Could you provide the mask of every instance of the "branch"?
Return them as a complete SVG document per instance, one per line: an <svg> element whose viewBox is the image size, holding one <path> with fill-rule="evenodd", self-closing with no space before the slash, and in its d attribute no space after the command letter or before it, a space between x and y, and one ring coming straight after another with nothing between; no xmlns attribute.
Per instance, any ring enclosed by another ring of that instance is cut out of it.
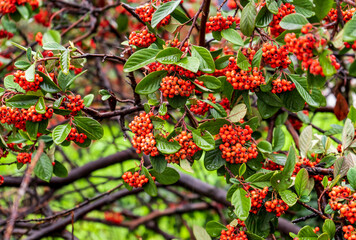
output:
<svg viewBox="0 0 356 240"><path fill-rule="evenodd" d="M202 15L200 27L199 44L199 46L205 46L205 40L206 28L206 24L208 17L209 13L210 5L211 0L204 0L204 4L203 2L204 7L202 13Z"/></svg>
<svg viewBox="0 0 356 240"><path fill-rule="evenodd" d="M285 125L287 129L290 133L291 134L294 141L296 145L297 149L299 149L299 136L297 132L292 125L289 120L286 120Z"/></svg>

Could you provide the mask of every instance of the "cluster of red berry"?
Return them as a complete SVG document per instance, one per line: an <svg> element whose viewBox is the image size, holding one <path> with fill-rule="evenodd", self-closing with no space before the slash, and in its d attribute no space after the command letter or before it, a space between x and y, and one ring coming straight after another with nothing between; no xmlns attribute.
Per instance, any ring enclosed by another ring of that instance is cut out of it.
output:
<svg viewBox="0 0 356 240"><path fill-rule="evenodd" d="M247 58L250 63L251 63L256 53L257 52L253 49L247 48L242 48L241 51L246 58Z"/></svg>
<svg viewBox="0 0 356 240"><path fill-rule="evenodd" d="M273 15L273 19L271 23L269 24L270 28L271 34L276 37L280 35L284 30L279 24L280 22L285 16L296 12L295 10L295 6L289 3L284 3L286 4L283 4L279 7L278 12L277 14Z"/></svg>
<svg viewBox="0 0 356 240"><path fill-rule="evenodd" d="M171 40L167 40L166 43L167 48L168 46L170 47L174 47L178 48L176 47L180 46L181 42L179 41L177 40L179 39L175 39ZM180 50L184 52L189 49L189 45L187 41L183 44L183 45Z"/></svg>
<svg viewBox="0 0 356 240"><path fill-rule="evenodd" d="M222 152L222 158L226 159L227 162L239 164L237 163L244 163L251 159L256 158L258 154L256 145L252 143L249 147L244 145L251 139L251 135L253 131L248 124L243 128L240 126L225 125L220 128L219 135L223 142L219 147Z"/></svg>
<svg viewBox="0 0 356 240"><path fill-rule="evenodd" d="M348 240L355 240L356 238L356 233L355 228L351 225L344 225L342 229L344 233L344 238Z"/></svg>
<svg viewBox="0 0 356 240"><path fill-rule="evenodd" d="M3 15L16 12L16 5L23 5L27 3L29 3L33 10L37 8L38 8L39 4L38 0L0 0L0 14Z"/></svg>
<svg viewBox="0 0 356 240"><path fill-rule="evenodd" d="M168 72L168 74L174 75L172 74L177 74L183 77L190 78L195 78L200 76L204 73L200 71L199 71L196 73L190 71L183 68L182 67L170 64L166 65L156 62L149 64L146 66L148 67L150 72L159 71L164 70Z"/></svg>
<svg viewBox="0 0 356 240"><path fill-rule="evenodd" d="M297 39L295 33L288 33L285 37L286 46L288 46L290 52L292 52L298 59L298 60L302 61L302 67L305 71L309 69L312 74L316 75L320 75L324 76L323 71L318 59L313 59L314 55L312 50L320 46L325 46L326 40L322 38L318 41L311 33L301 36ZM340 64L336 62L336 58L334 55L330 55L329 57L332 65L337 69L340 69Z"/></svg>
<svg viewBox="0 0 356 240"><path fill-rule="evenodd" d="M270 43L264 43L262 47L262 51L263 51L262 55L264 63L267 65L269 65L273 68L279 68L279 67L283 68L287 68L291 62L291 61L288 56L289 50L288 52L288 48L285 44L279 48L275 45L273 45Z"/></svg>
<svg viewBox="0 0 356 240"><path fill-rule="evenodd" d="M67 141L73 141L79 143L84 143L87 138L87 135L83 133L78 133L77 129L75 128L71 128L71 130L67 137L66 138Z"/></svg>
<svg viewBox="0 0 356 240"><path fill-rule="evenodd" d="M293 173L293 176L296 176L298 172L299 172L302 167L302 165L305 166L313 168L319 163L320 163L321 159L320 159L316 157L315 160L316 161L313 161L307 158L301 158L299 155L298 159L299 159L295 166ZM317 181L322 181L323 177L320 175L314 175L313 178ZM312 156L315 156L315 154L312 154Z"/></svg>
<svg viewBox="0 0 356 240"><path fill-rule="evenodd" d="M135 116L134 120L129 124L129 127L135 135L133 136L132 143L133 147L136 148L136 152L139 153L144 152L144 154L153 156L157 156L159 154L156 145L156 141L152 131L153 131L153 125L150 118L154 114L152 113L147 114L143 112L139 116Z"/></svg>
<svg viewBox="0 0 356 240"><path fill-rule="evenodd" d="M136 8L135 11L142 20L144 22L151 24L151 22L153 14L156 10L152 5L152 3L147 3L143 5ZM170 15L166 16L157 26L158 27L167 25L170 21L171 17Z"/></svg>
<svg viewBox="0 0 356 240"><path fill-rule="evenodd" d="M301 30L301 33L306 34L311 30L312 30L313 27L312 24L308 23L309 24L304 25Z"/></svg>
<svg viewBox="0 0 356 240"><path fill-rule="evenodd" d="M272 81L272 88L271 92L274 93L280 93L288 91L291 91L295 89L295 84L292 82L285 79L282 79L278 78Z"/></svg>
<svg viewBox="0 0 356 240"><path fill-rule="evenodd" d="M4 105L3 104L0 108L0 117L1 123L5 123L9 125L14 125L16 128L24 130L26 129L26 120L24 117L24 111L26 111L25 109L11 108Z"/></svg>
<svg viewBox="0 0 356 240"><path fill-rule="evenodd" d="M3 38L11 39L14 35L14 34L5 30L1 29L0 32L0 39L5 39Z"/></svg>
<svg viewBox="0 0 356 240"><path fill-rule="evenodd" d="M49 27L49 23L51 23L49 21L52 15L47 9L42 9L42 7L39 11L39 13L34 16L35 21L40 24L41 24L46 27Z"/></svg>
<svg viewBox="0 0 356 240"><path fill-rule="evenodd" d="M175 163L179 164L181 158L182 159L188 159L193 156L196 152L200 150L200 148L194 143L192 139L193 139L192 133L188 133L187 131L182 131L182 132L172 139L168 140L171 141L175 140L180 144L181 148L178 152L177 152L173 154L165 155L165 159L166 159L168 163Z"/></svg>
<svg viewBox="0 0 356 240"><path fill-rule="evenodd" d="M259 86L263 84L265 84L265 79L262 74L263 73L259 71L257 67L252 68L250 67L248 71L246 71L236 68L235 69L230 71L230 70L226 71L225 76L227 77L227 81L232 85L234 89L241 90L251 90L252 92Z"/></svg>
<svg viewBox="0 0 356 240"><path fill-rule="evenodd" d="M224 99L223 97L220 103L220 105L226 110L224 111L231 110L230 105L230 100L229 102L228 98L225 97Z"/></svg>
<svg viewBox="0 0 356 240"><path fill-rule="evenodd" d="M43 34L40 32L38 32L35 36L35 41L41 46L43 46Z"/></svg>
<svg viewBox="0 0 356 240"><path fill-rule="evenodd" d="M18 152L21 147L22 149L22 143L7 143L8 148L12 150L13 151Z"/></svg>
<svg viewBox="0 0 356 240"><path fill-rule="evenodd" d="M17 161L20 163L26 164L27 163L31 163L32 153L28 153L24 152L23 153L19 153L17 156Z"/></svg>
<svg viewBox="0 0 356 240"><path fill-rule="evenodd" d="M0 184L1 186L4 182L4 178L1 174L0 176Z"/></svg>
<svg viewBox="0 0 356 240"><path fill-rule="evenodd" d="M235 227L230 225L226 225L226 228L229 230L224 230L224 229L221 231L220 240L248 240L248 238L245 232L246 231L241 230L242 225L238 225Z"/></svg>
<svg viewBox="0 0 356 240"><path fill-rule="evenodd" d="M250 212L257 214L257 213L262 206L263 201L266 197L268 193L268 187L264 187L261 191L261 189L254 189L249 191L250 196L251 200L251 207Z"/></svg>
<svg viewBox="0 0 356 240"><path fill-rule="evenodd" d="M345 186L337 186L332 188L331 192L329 194L330 199L329 202L331 209L335 211L340 210L340 217L344 217L353 225L356 221L356 193L351 194L351 189Z"/></svg>
<svg viewBox="0 0 356 240"><path fill-rule="evenodd" d="M214 31L222 31L222 30L230 28L230 27L233 23L235 20L236 19L232 16L228 16L226 19L225 17L221 15L221 12L218 12L216 16L211 16L206 24L206 32L208 33Z"/></svg>
<svg viewBox="0 0 356 240"><path fill-rule="evenodd" d="M338 17L337 10L337 9L332 8L329 12L327 16L322 20L324 20L326 24L332 23L337 21L337 15ZM352 17L356 11L356 8L350 8L352 9L341 10L343 18L343 20L346 24L350 19L351 21Z"/></svg>
<svg viewBox="0 0 356 240"><path fill-rule="evenodd" d="M113 212L109 211L111 212L105 212L104 215L105 220L116 224L121 224L121 223L124 219L124 218L121 214L120 212Z"/></svg>
<svg viewBox="0 0 356 240"><path fill-rule="evenodd" d="M289 207L282 199L277 199L270 201L266 201L265 204L266 210L269 212L275 212L277 217L279 217L287 211Z"/></svg>
<svg viewBox="0 0 356 240"><path fill-rule="evenodd" d="M84 108L84 101L81 97L80 95L72 96L73 95L68 95L64 97L60 109L67 109L72 111L71 115L73 116L77 115L78 112Z"/></svg>
<svg viewBox="0 0 356 240"><path fill-rule="evenodd" d="M203 116L210 108L214 108L212 106L207 103L200 100L197 100L197 104L191 105L191 106L190 110L194 113L198 115L202 115ZM213 94L209 94L207 100L211 101L212 103L216 103L216 99Z"/></svg>
<svg viewBox="0 0 356 240"><path fill-rule="evenodd" d="M283 170L283 166L276 163L271 160L267 159L264 163L263 161L263 165L262 168L265 169L272 171L279 170Z"/></svg>
<svg viewBox="0 0 356 240"><path fill-rule="evenodd" d="M45 120L51 118L53 115L53 109L46 106L46 113L42 114L37 113L35 106L31 106L28 110L24 110L24 113L26 121L39 122L40 122L43 120Z"/></svg>
<svg viewBox="0 0 356 240"><path fill-rule="evenodd" d="M352 48L355 52L356 50L356 41L355 41L352 43L344 42L345 47L348 48Z"/></svg>
<svg viewBox="0 0 356 240"><path fill-rule="evenodd" d="M25 77L25 72L20 70L19 70L14 73L14 82L18 83L22 89L23 88L26 92L31 91L36 91L40 89L40 85L42 81L43 83L43 79L39 74L35 74L35 80L32 82L27 81Z"/></svg>
<svg viewBox="0 0 356 240"><path fill-rule="evenodd" d="M128 184L132 187L136 188L141 187L147 183L148 183L149 179L144 175L140 175L139 172L131 173L133 172L126 172L122 175L122 179ZM151 176L154 181L155 179L155 177L153 176Z"/></svg>
<svg viewBox="0 0 356 240"><path fill-rule="evenodd" d="M146 48L150 46L152 43L156 41L156 36L152 33L148 32L147 28L145 28L138 32L131 32L130 36L129 37L129 44L132 45L142 48Z"/></svg>
<svg viewBox="0 0 356 240"><path fill-rule="evenodd" d="M303 126L303 122L298 119L298 118L291 116L289 116L288 119L292 125L294 129L299 130L301 130L299 129ZM303 110L303 112L305 115L309 116L309 114L308 110Z"/></svg>
<svg viewBox="0 0 356 240"><path fill-rule="evenodd" d="M165 98L166 97L172 98L175 96L189 97L192 93L195 88L195 85L189 80L184 80L177 77L171 76L167 76L162 79L160 90Z"/></svg>

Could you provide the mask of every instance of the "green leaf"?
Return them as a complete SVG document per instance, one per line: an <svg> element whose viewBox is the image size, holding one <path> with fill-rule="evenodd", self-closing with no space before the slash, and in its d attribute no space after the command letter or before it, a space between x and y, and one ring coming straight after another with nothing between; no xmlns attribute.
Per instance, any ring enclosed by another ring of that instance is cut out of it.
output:
<svg viewBox="0 0 356 240"><path fill-rule="evenodd" d="M162 80L162 78L166 76L167 74L167 72L163 70L164 71L156 71L149 74L140 81L136 87L135 92L139 94L146 95L152 93L153 93L159 89L160 88L160 84Z"/></svg>
<svg viewBox="0 0 356 240"><path fill-rule="evenodd" d="M245 71L248 71L249 67L251 67L251 66L248 60L241 51L241 50L238 52L237 61L236 63L238 67Z"/></svg>
<svg viewBox="0 0 356 240"><path fill-rule="evenodd" d="M26 121L26 130L31 139L35 140L37 137L38 130L39 124L38 122Z"/></svg>
<svg viewBox="0 0 356 240"><path fill-rule="evenodd" d="M252 185L258 188L270 187L271 186L270 181L274 173L275 172L271 172L267 173L256 173L247 178L245 181L250 183Z"/></svg>
<svg viewBox="0 0 356 240"><path fill-rule="evenodd" d="M356 189L356 168L354 167L350 169L349 169L347 173L347 178L349 182L349 183L353 189Z"/></svg>
<svg viewBox="0 0 356 240"><path fill-rule="evenodd" d="M272 22L273 18L273 14L268 10L266 6L262 7L264 8L261 8L256 17L256 27L262 28L266 27Z"/></svg>
<svg viewBox="0 0 356 240"><path fill-rule="evenodd" d="M244 118L247 112L247 109L245 104L239 104L234 107L233 108L230 113L228 119L229 119L233 122L237 122Z"/></svg>
<svg viewBox="0 0 356 240"><path fill-rule="evenodd" d="M79 130L85 134L89 139L93 140L97 140L102 138L103 136L103 129L100 123L95 120L91 118L85 117L74 117L74 121L73 121L77 128Z"/></svg>
<svg viewBox="0 0 356 240"><path fill-rule="evenodd" d="M11 107L18 108L23 108L27 109L36 104L39 98L38 96L30 95L26 95L18 94L13 97L9 99L6 100L6 105Z"/></svg>
<svg viewBox="0 0 356 240"><path fill-rule="evenodd" d="M234 213L236 214L237 218L238 218L243 221L245 221L247 218L249 214L249 212L251 208L251 199L247 197L246 198L247 193L244 189L240 188L238 188L234 193L231 200L232 205L235 207Z"/></svg>
<svg viewBox="0 0 356 240"><path fill-rule="evenodd" d="M255 26L255 21L257 13L255 3L253 2L249 2L244 8L242 11L240 23L240 27L241 31L244 35L248 37L253 33Z"/></svg>
<svg viewBox="0 0 356 240"><path fill-rule="evenodd" d="M310 226L306 226L304 227L300 230L298 234L298 238L301 240L317 240L318 236L315 232L314 234L313 228Z"/></svg>
<svg viewBox="0 0 356 240"><path fill-rule="evenodd" d="M156 172L161 173L166 169L167 165L167 161L166 161L164 156L163 155L159 155L154 157L150 156L150 160L153 168Z"/></svg>
<svg viewBox="0 0 356 240"><path fill-rule="evenodd" d="M35 71L36 63L32 64L25 72L25 77L28 82L34 82L35 80L35 75L36 69Z"/></svg>
<svg viewBox="0 0 356 240"><path fill-rule="evenodd" d="M307 18L314 16L315 14L313 11L314 5L312 1L313 0L293 0L293 4L295 7L295 11L303 15ZM324 9L324 4L323 7Z"/></svg>
<svg viewBox="0 0 356 240"><path fill-rule="evenodd" d="M161 116L163 116L167 114L167 107L165 103L161 103L163 104L159 107L159 111L158 111Z"/></svg>
<svg viewBox="0 0 356 240"><path fill-rule="evenodd" d="M60 161L55 160L55 165L53 167L53 173L57 176L63 178L68 176L68 172L65 166L59 162Z"/></svg>
<svg viewBox="0 0 356 240"><path fill-rule="evenodd" d="M155 183L147 169L143 166L142 168L142 172L149 180L149 182L144 185L143 186L144 191L149 194L149 195L153 197L157 196L158 192L157 187Z"/></svg>
<svg viewBox="0 0 356 240"><path fill-rule="evenodd" d="M257 67L259 69L261 64L262 56L262 48L260 48L255 54L252 60L251 68L252 66L252 68Z"/></svg>
<svg viewBox="0 0 356 240"><path fill-rule="evenodd" d="M319 56L319 61L322 68L323 72L325 75L326 76L331 76L335 74L336 73L336 69L335 68L331 63L331 61L329 57L330 56L330 52L328 50L324 50Z"/></svg>
<svg viewBox="0 0 356 240"><path fill-rule="evenodd" d="M306 169L302 168L301 168L296 176L295 183L295 189L298 196L301 197L306 188L308 183L309 175Z"/></svg>
<svg viewBox="0 0 356 240"><path fill-rule="evenodd" d="M180 0L175 0L177 1L173 1L167 2L159 6L158 8L153 14L151 22L151 26L154 28L155 27L166 17L172 13L179 5L180 4Z"/></svg>
<svg viewBox="0 0 356 240"><path fill-rule="evenodd" d="M198 58L196 57L189 57L189 56L180 60L179 62L175 63L175 65L177 65L185 69L195 73L199 70L200 64L200 62Z"/></svg>
<svg viewBox="0 0 356 240"><path fill-rule="evenodd" d="M56 42L56 43L60 44L61 40L61 36L59 31L53 30L48 30L47 32L43 34L43 38L42 40L43 44L52 42Z"/></svg>
<svg viewBox="0 0 356 240"><path fill-rule="evenodd" d="M219 147L222 142L221 140L218 140L215 145L215 149L210 151L208 151L205 153L204 164L205 168L209 171L213 171L218 169L223 166L226 162L226 160L222 158L222 154L219 148Z"/></svg>
<svg viewBox="0 0 356 240"><path fill-rule="evenodd" d="M354 138L355 134L355 130L354 126L351 121L351 120L347 118L345 122L345 123L342 134L342 145L343 149L347 149L351 144Z"/></svg>
<svg viewBox="0 0 356 240"><path fill-rule="evenodd" d="M213 76L205 75L201 75L203 76L198 77L198 80L203 82L205 87L206 86L209 89L220 89L222 85L220 80L217 78Z"/></svg>
<svg viewBox="0 0 356 240"><path fill-rule="evenodd" d="M69 123L66 123L68 124L59 125L55 127L52 133L52 136L54 143L58 145L62 143L66 138L69 134L71 130L71 127Z"/></svg>
<svg viewBox="0 0 356 240"><path fill-rule="evenodd" d="M332 7L334 3L334 1L332 0L313 0L314 4L314 6L313 11L315 12L315 16L319 19L319 21L323 20L326 15L328 14Z"/></svg>
<svg viewBox="0 0 356 240"><path fill-rule="evenodd" d="M155 58L159 51L161 50L157 49L150 48L146 48L138 51L131 55L127 61L124 66L124 72L131 72L135 70L139 69L146 65L155 61Z"/></svg>
<svg viewBox="0 0 356 240"><path fill-rule="evenodd" d="M206 225L206 230L211 237L216 237L220 236L222 230L229 230L224 225L218 222L214 221L209 221Z"/></svg>
<svg viewBox="0 0 356 240"><path fill-rule="evenodd" d="M195 225L193 227L193 232L196 240L211 240L211 238L205 229L199 226ZM181 0L177 0L179 1Z"/></svg>
<svg viewBox="0 0 356 240"><path fill-rule="evenodd" d="M92 103L94 99L94 94L90 94L86 95L83 99L83 103L85 107L89 107Z"/></svg>
<svg viewBox="0 0 356 240"><path fill-rule="evenodd" d="M168 167L161 173L157 172L159 171L153 170L150 173L157 178L155 180L164 185L171 185L175 183L180 179L180 175L179 174L175 169Z"/></svg>
<svg viewBox="0 0 356 240"><path fill-rule="evenodd" d="M184 23L185 23L191 19L187 17L184 12L183 13L180 9L176 8L171 14L171 16L179 22L183 24Z"/></svg>
<svg viewBox="0 0 356 240"><path fill-rule="evenodd" d="M231 43L232 43L238 46L243 46L244 44L244 43L239 33L235 30L231 28L226 29L221 31L221 36Z"/></svg>
<svg viewBox="0 0 356 240"><path fill-rule="evenodd" d="M169 142L166 138L160 137L158 138L156 138L156 146L159 151L164 154L173 154L180 150L181 146L177 141Z"/></svg>
<svg viewBox="0 0 356 240"><path fill-rule="evenodd" d="M205 130L209 131L212 135L214 135L218 134L221 127L226 124L230 124L228 123L230 122L224 119L213 119L208 121L207 121L201 124L198 128L202 130L202 131Z"/></svg>
<svg viewBox="0 0 356 240"><path fill-rule="evenodd" d="M271 143L267 142L269 141L264 141L264 140L260 142L259 142L257 146L257 148L258 148L260 152L265 153L272 153L272 147Z"/></svg>
<svg viewBox="0 0 356 240"><path fill-rule="evenodd" d="M299 141L300 145L300 154L302 158L307 157L307 154L310 148L311 148L313 135L312 126L309 125L304 129L300 135Z"/></svg>
<svg viewBox="0 0 356 240"><path fill-rule="evenodd" d="M297 111L297 115L298 117L303 123L310 124L310 119L306 114L305 115L303 111L299 111L298 113Z"/></svg>
<svg viewBox="0 0 356 240"><path fill-rule="evenodd" d="M266 0L266 5L268 9L271 13L276 14L278 13L278 6L276 1L272 0Z"/></svg>
<svg viewBox="0 0 356 240"><path fill-rule="evenodd" d="M52 176L53 172L53 167L51 161L48 156L44 153L42 153L35 167L34 172L37 177L47 182L49 182ZM36 154L36 152L35 152L32 154L33 158Z"/></svg>
<svg viewBox="0 0 356 240"><path fill-rule="evenodd" d="M67 49L58 43L56 42L48 42L43 44L43 49L48 50L53 50L66 51Z"/></svg>
<svg viewBox="0 0 356 240"><path fill-rule="evenodd" d="M21 60L17 61L14 63L15 67L19 69L24 70L28 69L31 65L29 62Z"/></svg>
<svg viewBox="0 0 356 240"><path fill-rule="evenodd" d="M191 51L191 56L194 57L198 58L200 62L199 69L201 71L207 73L214 73L215 71L215 65L213 57L212 58L211 54L206 48L197 46L192 46Z"/></svg>
<svg viewBox="0 0 356 240"><path fill-rule="evenodd" d="M319 104L315 101L301 84L300 82L302 81L306 81L306 78L304 77L300 77L296 75L290 74L289 76L291 80L292 80L296 87L299 93L307 103L311 106L315 107L319 107Z"/></svg>
<svg viewBox="0 0 356 240"><path fill-rule="evenodd" d="M348 118L354 123L356 122L356 111L355 107L351 106L350 109L350 110L347 117ZM5 86L7 89L6 85L6 81L5 84Z"/></svg>
<svg viewBox="0 0 356 240"><path fill-rule="evenodd" d="M296 154L295 149L292 145L289 149L289 150L287 158L286 163L282 172L282 174L288 177L290 177L292 174L293 173L296 162Z"/></svg>
<svg viewBox="0 0 356 240"><path fill-rule="evenodd" d="M193 130L192 133L194 142L197 146L203 150L208 151L213 150L215 147L215 141L213 136L207 131L206 131L202 137L199 131Z"/></svg>
<svg viewBox="0 0 356 240"><path fill-rule="evenodd" d="M223 56L217 59L216 58L215 64L215 68L219 70L223 69L227 67L229 63L229 60L232 55L225 55L227 56Z"/></svg>
<svg viewBox="0 0 356 240"><path fill-rule="evenodd" d="M11 89L15 90L19 92L25 93L25 90L24 90L19 86L20 85L14 82L14 77L13 75L9 75L4 78L4 85L6 89Z"/></svg>
<svg viewBox="0 0 356 240"><path fill-rule="evenodd" d="M281 107L275 107L268 105L259 98L257 101L257 106L262 118L265 119L272 117L279 109Z"/></svg>
<svg viewBox="0 0 356 240"><path fill-rule="evenodd" d="M63 51L62 50L60 57L60 65L62 72L66 75L70 74L69 73L70 61L70 51L71 50L67 49Z"/></svg>
<svg viewBox="0 0 356 240"><path fill-rule="evenodd" d="M343 41L346 42L352 42L356 40L356 19L353 19L349 21L345 24L343 31L344 29L343 37Z"/></svg>
<svg viewBox="0 0 356 240"><path fill-rule="evenodd" d="M168 101L171 107L175 108L179 108L183 107L186 103L188 98L187 97L175 96L172 98L167 98Z"/></svg>
<svg viewBox="0 0 356 240"><path fill-rule="evenodd" d="M297 196L296 194L289 190L286 190L279 192L279 194L284 202L289 206L294 206L297 201Z"/></svg>
<svg viewBox="0 0 356 240"><path fill-rule="evenodd" d="M277 107L281 107L283 106L283 102L282 101L277 95L272 93L273 92L265 92L259 91L261 92L256 92L256 94L258 97L258 99L262 100L262 101L271 106Z"/></svg>
<svg viewBox="0 0 356 240"><path fill-rule="evenodd" d="M356 61L353 61L351 65L350 63L349 70L349 75L354 76L355 78L356 74ZM15 65L16 67L16 62Z"/></svg>
<svg viewBox="0 0 356 240"><path fill-rule="evenodd" d="M302 15L298 13L293 13L295 14L290 14L285 16L281 21L279 24L283 29L290 30L298 30L308 23L309 23L307 19Z"/></svg>
<svg viewBox="0 0 356 240"><path fill-rule="evenodd" d="M35 107L36 112L40 114L45 114L46 112L46 106L44 100L44 98L42 97L40 97L38 102L37 103Z"/></svg>
<svg viewBox="0 0 356 240"><path fill-rule="evenodd" d="M282 173L278 173L274 175L270 180L272 187L278 191L278 192L283 191L287 189L291 186L292 182L289 177L287 177Z"/></svg>
<svg viewBox="0 0 356 240"><path fill-rule="evenodd" d="M155 59L159 62L163 64L173 64L178 62L183 54L183 52L177 48L173 47L169 47L165 49L160 51L157 55Z"/></svg>
<svg viewBox="0 0 356 240"><path fill-rule="evenodd" d="M38 71L35 72L40 75L43 79L43 80L40 84L41 89L46 92L51 93L56 93L61 91L61 90L53 81L49 76L42 72Z"/></svg>
<svg viewBox="0 0 356 240"><path fill-rule="evenodd" d="M333 239L334 235L335 237L336 230L335 223L330 219L326 219L324 223L322 228L323 232L327 233L330 239Z"/></svg>
<svg viewBox="0 0 356 240"><path fill-rule="evenodd" d="M21 6L17 6L16 10L17 8L17 10L21 15L24 19L29 19L30 15L30 13L26 6L24 5L19 5Z"/></svg>
<svg viewBox="0 0 356 240"><path fill-rule="evenodd" d="M285 135L281 127L282 126L278 126L274 128L273 133L273 151L279 151L284 147L285 143Z"/></svg>

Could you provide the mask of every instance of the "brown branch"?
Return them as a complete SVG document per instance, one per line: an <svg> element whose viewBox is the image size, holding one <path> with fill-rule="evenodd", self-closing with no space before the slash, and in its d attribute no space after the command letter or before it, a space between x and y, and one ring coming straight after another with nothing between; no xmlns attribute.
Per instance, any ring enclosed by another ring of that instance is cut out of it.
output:
<svg viewBox="0 0 356 240"><path fill-rule="evenodd" d="M302 203L299 199L297 202L299 202L297 203L303 206L307 209L311 211L319 216L323 219L326 220L324 219L328 219L328 217L323 214L323 213L312 207L303 202Z"/></svg>
<svg viewBox="0 0 356 240"><path fill-rule="evenodd" d="M200 27L199 42L199 46L205 46L205 42L206 26L207 21L209 13L210 5L211 0L204 0L204 4L203 2L204 7L202 13L202 15Z"/></svg>
<svg viewBox="0 0 356 240"><path fill-rule="evenodd" d="M14 225L16 219L18 214L18 210L20 203L21 200L25 194L28 187L30 183L31 177L31 175L36 165L36 164L44 150L44 142L41 141L37 150L36 154L32 160L30 165L29 166L21 183L20 188L18 192L18 194L14 201L14 203L11 211L11 215L7 225L6 228L4 236L4 240L10 240L12 233Z"/></svg>
<svg viewBox="0 0 356 240"><path fill-rule="evenodd" d="M285 125L290 134L291 134L294 141L296 145L297 149L299 149L299 136L297 132L294 128L293 126L288 119L287 119L285 123Z"/></svg>

